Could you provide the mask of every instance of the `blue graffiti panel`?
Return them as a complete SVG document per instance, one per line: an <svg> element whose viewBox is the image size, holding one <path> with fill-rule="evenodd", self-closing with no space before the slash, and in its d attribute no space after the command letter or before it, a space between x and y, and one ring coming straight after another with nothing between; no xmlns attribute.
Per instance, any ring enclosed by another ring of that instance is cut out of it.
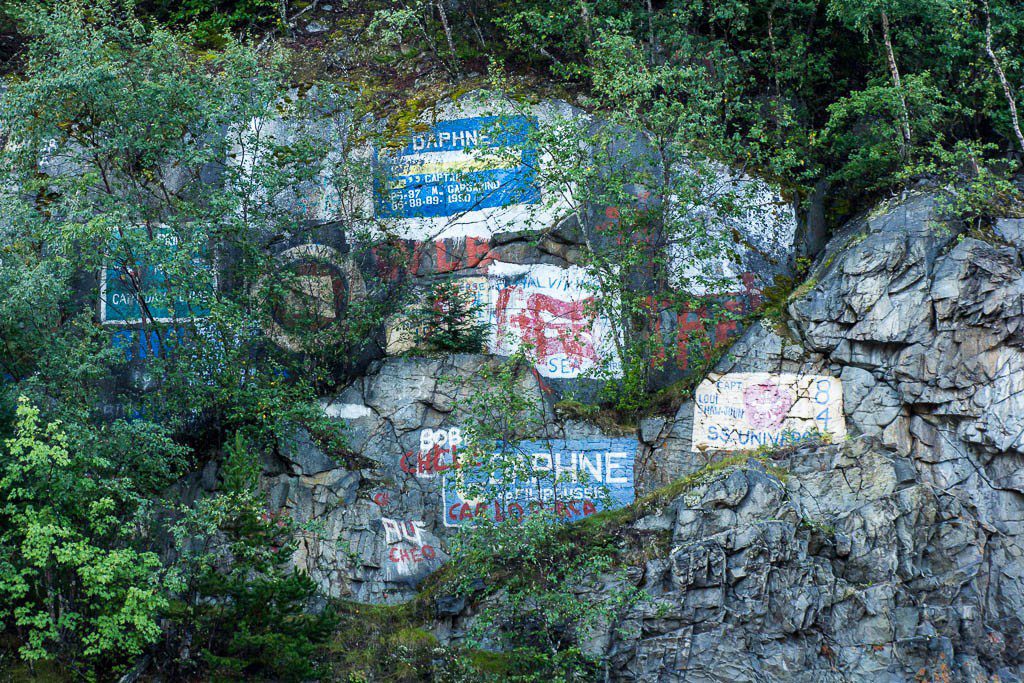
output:
<svg viewBox="0 0 1024 683"><path fill-rule="evenodd" d="M474 520L484 517L497 521L545 510L564 521L577 520L603 510L622 508L635 500L634 469L638 445L636 440L623 438L596 438L592 439L523 441L510 448L518 462L515 480L501 481L501 475L467 463L456 463L444 473L442 487L443 513L446 526L454 527L474 524Z"/></svg>
<svg viewBox="0 0 1024 683"><path fill-rule="evenodd" d="M189 321L209 315L209 309L201 303L205 297L202 292L187 291L180 281L176 281L161 266L150 263L159 253L178 249L178 238L166 227L160 225L148 239L141 232L141 226L124 228L124 233L136 234L137 243L121 246L118 239L111 245L113 253L118 255L102 268L100 299L101 322L117 324L142 324L148 322L173 323ZM196 269L209 272L215 287L216 278L205 247L191 259ZM152 242L145 247L147 239Z"/></svg>
<svg viewBox="0 0 1024 683"><path fill-rule="evenodd" d="M529 139L530 132L536 128L536 118L523 116L500 117L488 116L439 122L428 131L411 135L408 142L397 151L378 154L377 161L383 171L375 184L375 203L377 215L386 218L422 218L445 217L471 211L541 201L536 179L537 154Z"/></svg>
<svg viewBox="0 0 1024 683"><path fill-rule="evenodd" d="M208 315L209 311L206 307L181 298L169 296L168 278L161 269L147 265L131 268L131 276L126 275L125 268L105 268L102 306L104 322L135 324L141 323L151 318L158 322L167 322L187 320ZM146 305L146 315L144 315L137 291L142 291L142 299Z"/></svg>

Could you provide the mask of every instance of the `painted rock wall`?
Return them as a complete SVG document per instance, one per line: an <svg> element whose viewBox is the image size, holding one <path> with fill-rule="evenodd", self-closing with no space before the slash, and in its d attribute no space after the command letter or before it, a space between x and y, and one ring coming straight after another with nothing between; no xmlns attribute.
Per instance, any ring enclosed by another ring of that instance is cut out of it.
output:
<svg viewBox="0 0 1024 683"><path fill-rule="evenodd" d="M482 185L470 211L450 213L449 204L412 207L407 203L383 208L386 215L398 218L395 230L433 257L434 270L423 268L418 254L414 259L413 274L421 278L446 273L465 281L489 329L488 352L507 356L525 343L536 353L536 369L557 392L577 390L595 376L615 377L619 372L610 322L592 311L601 287L578 263L585 233L597 233L620 220L618 207L578 207L573 204L572 189L535 186L531 163L541 168L550 161L542 151L531 148L530 128L589 121L585 114L562 103L546 102L527 108L480 91L431 111L427 131L415 134L398 152L400 175L387 186L401 186L406 194L423 191L439 197L446 174L467 167L493 185L488 192ZM693 289L706 300L683 309L665 304L652 287L650 305L658 313L655 331L672 351L666 382L676 379L690 369L691 332L706 331L705 352L739 333L736 318L758 308L761 289L789 267L795 234L795 217L789 204L764 183L721 167L715 192L734 191L750 199L749 215L727 219L705 216L715 232L737 232L743 245L735 258L699 259L685 249L670 246L673 266L681 281L690 270L714 271L725 284L724 290ZM513 148L500 153L467 154L466 149L486 126L506 129L490 136ZM392 354L409 351L412 336L399 318L391 323L388 348ZM650 152L638 142L628 150L640 158ZM385 165L385 179L394 176L390 166Z"/></svg>
<svg viewBox="0 0 1024 683"><path fill-rule="evenodd" d="M723 375L712 373L697 387L694 398L693 446L695 450L739 450L747 448L777 447L790 445L824 435L833 440L842 440L846 434L841 380L830 376L765 373L731 373Z"/></svg>
<svg viewBox="0 0 1024 683"><path fill-rule="evenodd" d="M259 324L266 339L285 351L299 353L295 322L326 328L342 321L348 305L373 294L377 282L411 285L414 296L439 280L453 280L473 297L487 331L486 354L417 359L409 327L396 317L380 333L378 359L340 395L324 400L325 413L347 424L359 466L338 464L300 430L267 457L265 485L271 504L303 522L316 521L325 533L305 537L295 558L330 595L390 603L409 598L419 582L446 561L447 536L478 518L528 514L539 506L566 520L627 504L652 481L652 450L634 436L608 435L591 425L556 420L550 406L561 394L586 392L599 379L619 375L611 322L593 312L600 288L581 263L585 241L620 220L618 207L573 207L572 188L545 188L537 179L551 159L533 144L532 132L569 121L598 125L562 101L523 105L477 91L429 110L392 145L370 145L357 131L380 122L353 121L343 108L315 118L266 118L232 129L231 177L243 178L254 162L248 147L259 137L284 147L307 135L322 139L327 162L357 169L339 178L326 171L288 186L253 190L266 220L280 231L271 240L275 257L291 283L281 306ZM719 183L749 190L773 210L737 221L706 217L714 230L742 235L739 261L703 262L684 250L669 254L681 275L691 268L713 270L727 282L726 290L695 292L694 303L683 310L665 305L654 331L663 337L678 375L693 366L691 334L707 340L701 354L736 337L742 330L735 316L757 309L761 290L789 266L796 223L784 200L758 181L722 170ZM545 411L539 427L519 435L514 444L534 474L507 484L520 493L490 506L480 500L474 468L459 459L460 409L471 392L487 384L480 373L525 345L535 357L534 373L523 375L521 388ZM137 369L161 349L132 315L117 278L131 269L105 270L99 304L105 324L119 324L118 341ZM257 293L269 288L274 274L255 282L237 282L229 253L214 255L220 286L244 286ZM568 479L557 491L539 485L551 474ZM384 254L384 246L405 255L400 268ZM652 309L662 308L662 294L651 288ZM631 154L644 155L644 145L633 145ZM204 311L188 308L200 322Z"/></svg>
<svg viewBox="0 0 1024 683"><path fill-rule="evenodd" d="M536 356L536 369L555 393L590 392L595 379L619 374L610 321L593 312L600 287L580 264L585 241L619 220L618 207L575 206L572 187L555 187L539 181L552 159L534 138L537 131L570 126L585 132L601 123L558 100L526 105L486 91L475 91L427 110L406 130L378 143L372 134L383 122L353 120L342 95L320 95L315 106L294 94L277 113L228 130L232 144L221 181L251 188L255 225L265 225L282 271L288 273L291 292L260 325L270 342L296 353L295 324L324 328L342 321L348 304L368 296L385 296L392 283L413 287L412 299L437 279L454 279L474 296L487 331L487 352L506 356L526 344ZM683 281L692 269L715 273L723 282L722 290L692 289L695 302L686 307L670 306L652 284L649 304L656 313L655 331L670 352L663 380L666 385L689 372L696 338L702 354L739 334L737 318L758 308L761 290L788 269L796 227L791 206L763 182L721 168L715 192L732 190L750 197L750 215L736 218L703 215L712 232L731 235L739 249L735 258L702 257L670 244L673 269ZM155 299L161 294L160 276L144 263L112 264L102 272L98 305L102 323L141 328L131 300L132 273L144 276ZM260 153L310 140L321 140L321 172L264 188L254 175ZM241 283L233 274L231 253L196 254L209 261L218 287L245 286L257 293L268 289L269 279ZM412 337L400 316L387 323L368 354L410 352ZM204 309L184 295L163 302L168 314L157 319L171 325L202 317ZM626 154L641 158L650 151L639 141L625 146ZM637 202L643 202L644 190L637 188ZM155 350L132 357L141 361Z"/></svg>
<svg viewBox="0 0 1024 683"><path fill-rule="evenodd" d="M301 431L265 464L264 484L271 505L303 522L314 521L324 532L304 537L294 560L318 581L326 594L373 602L398 602L411 598L418 583L448 559L444 549L451 534L483 517L493 519L530 514L541 508L566 521L632 502L636 489L635 475L639 444L635 436L607 435L592 425L556 419L535 375L525 371L519 378L518 391L537 408L519 422L527 427L509 447L508 457L522 458L530 475L510 482L489 479L462 455L466 442L462 429L470 395L489 386L483 376L501 360L483 355L458 354L442 358L390 358L374 364L363 378L323 405L327 415L346 422L351 450L358 455L359 469L331 460ZM493 484L506 494L497 503L481 494Z"/></svg>

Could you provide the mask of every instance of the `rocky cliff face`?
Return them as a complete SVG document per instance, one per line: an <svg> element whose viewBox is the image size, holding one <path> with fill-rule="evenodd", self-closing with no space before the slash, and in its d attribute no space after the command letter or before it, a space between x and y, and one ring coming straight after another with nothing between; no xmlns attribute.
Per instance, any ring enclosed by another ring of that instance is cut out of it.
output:
<svg viewBox="0 0 1024 683"><path fill-rule="evenodd" d="M1019 407L1024 370L1021 353L1021 246L1018 220L998 222L1001 245L973 239L941 219L933 197L921 195L883 209L852 225L832 242L808 283L790 304L785 334L754 328L719 367L721 371L826 372L842 377L847 422L855 435L843 444L792 449L772 455L787 474L784 482L758 468L740 467L680 498L660 514L637 523L672 531L672 549L645 568L642 585L658 598L624 616L631 633L611 646L613 677L628 680L847 680L1019 681L1024 670L1022 631L1021 512L1020 463L1023 428ZM678 472L695 467L684 455L693 408L685 406L650 456Z"/></svg>
<svg viewBox="0 0 1024 683"><path fill-rule="evenodd" d="M624 616L625 631L610 648L614 679L627 680L759 681L764 680L822 681L911 680L921 672L929 680L960 672L973 676L1002 668L1014 646L1016 629L992 630L1008 616L991 597L990 582L985 576L988 548L986 534L966 506L953 495L916 480L911 462L865 439L841 445L799 448L775 457L788 474L784 482L757 467L739 467L681 497L659 515L640 519L638 526L671 530L671 548L664 557L647 563L641 585L655 597Z"/></svg>
<svg viewBox="0 0 1024 683"><path fill-rule="evenodd" d="M754 325L732 348L715 371L820 374L841 377L849 437L843 442L769 449L770 470L753 459L702 478L668 504L630 524L630 532L658 539L656 556L626 573L648 596L593 639L590 646L608 657L608 679L647 681L835 681L916 680L1013 681L1024 676L1024 561L1021 557L1024 503L1020 464L1024 450L1022 332L1021 225L1007 219L996 226L1000 244L973 239L942 219L934 197L918 194L853 223L832 241L805 285L792 296L785 325ZM461 403L491 358L465 355L438 359L393 358L376 364L364 378L324 407L352 426L352 449L366 460L359 472L338 467L300 435L284 457L268 463L266 482L272 501L301 519L321 521L327 533L304 544L297 557L330 594L380 603L411 599L418 581L442 564L448 535L437 474L430 462L402 456L419 450L424 434L451 439ZM703 469L721 452L694 450L691 438L696 406L688 401L672 419L649 418L637 430L636 488L641 492ZM578 440L611 438L589 423L559 420L548 404L543 436ZM441 639L457 642L473 619L473 608L457 605L434 623ZM546 406L541 378L526 376L520 390Z"/></svg>

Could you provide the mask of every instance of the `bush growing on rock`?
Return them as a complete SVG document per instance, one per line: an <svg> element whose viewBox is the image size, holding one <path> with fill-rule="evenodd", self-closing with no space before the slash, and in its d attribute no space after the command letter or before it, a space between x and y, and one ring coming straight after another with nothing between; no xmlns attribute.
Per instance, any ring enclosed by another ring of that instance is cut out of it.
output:
<svg viewBox="0 0 1024 683"><path fill-rule="evenodd" d="M478 353L484 351L487 339L488 325L479 319L480 306L471 299L472 295L453 281L443 281L432 286L421 305L414 310L410 317L409 322L415 332L415 345L436 351L454 353Z"/></svg>
<svg viewBox="0 0 1024 683"><path fill-rule="evenodd" d="M323 654L338 621L332 607L316 609L319 591L310 577L290 564L301 530L286 514L268 514L257 485L260 468L258 449L239 433L231 444L225 459L225 491L183 511L184 517L173 529L178 556L173 566L173 603L167 615L170 621L165 649L169 658L163 665L177 677L201 670L218 677L301 681L324 675Z"/></svg>

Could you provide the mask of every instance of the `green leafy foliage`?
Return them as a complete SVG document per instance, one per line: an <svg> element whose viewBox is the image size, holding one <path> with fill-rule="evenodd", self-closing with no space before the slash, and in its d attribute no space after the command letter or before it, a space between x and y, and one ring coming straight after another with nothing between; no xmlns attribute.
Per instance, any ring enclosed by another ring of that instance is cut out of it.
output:
<svg viewBox="0 0 1024 683"><path fill-rule="evenodd" d="M599 659L583 648L588 636L622 608L638 597L613 570L614 548L600 544L580 546L550 513L538 512L520 520L506 520L498 523L482 521L471 530L458 536L453 548L454 574L451 578L457 591L485 604L474 623L469 645L482 649L502 651L515 666L506 673L507 681L591 681L598 670ZM602 572L609 581L620 581L623 585L606 599L584 596L600 584Z"/></svg>
<svg viewBox="0 0 1024 683"><path fill-rule="evenodd" d="M412 311L408 321L414 332L414 340L417 347L443 352L459 352L478 353L484 351L489 325L479 317L481 307L471 298L473 294L453 281L447 280L433 285L420 305Z"/></svg>
<svg viewBox="0 0 1024 683"><path fill-rule="evenodd" d="M544 414L542 401L532 391L534 380L528 369L533 365L530 348L523 346L511 357L495 366L486 366L481 369L482 384L457 404L465 442L460 448L460 459L479 471L480 475L475 483L468 481L461 482L466 494L471 498L491 501L504 499L505 491L500 487L487 487L486 482L493 477L507 483L517 479L533 476L527 455L515 445L522 439L536 437L543 433ZM538 479L538 486L557 484L553 478L549 480ZM449 384L459 382L458 378L446 378Z"/></svg>
<svg viewBox="0 0 1024 683"><path fill-rule="evenodd" d="M617 611L639 597L614 566L617 550L612 539L580 545L572 528L557 515L560 490L569 475L545 477L533 469L531 457L514 445L521 437L536 436L543 427L543 406L523 388L525 369L531 365L527 349L486 373L489 382L458 405L465 440L459 459L483 477L465 477L458 483L463 495L479 501L498 502L508 511L513 500L523 504L528 513L476 517L472 526L462 528L452 543L450 565L438 590L446 590L480 604L467 644L472 651L453 653L449 666L492 680L537 681L591 681L600 664L596 655L583 647L588 637ZM610 597L599 597L591 590L603 580L622 584ZM537 493L525 502L518 487L532 477L537 483ZM501 666L502 661L514 663L512 667Z"/></svg>
<svg viewBox="0 0 1024 683"><path fill-rule="evenodd" d="M320 194L338 195L338 188L370 181L343 158L331 158L314 137L337 123L333 117L345 103L344 94L326 84L299 97L288 94L287 74L279 52L260 57L252 48L236 42L200 60L187 38L158 27L149 27L115 3L65 3L53 10L28 14L24 26L34 35L23 76L6 92L0 114L9 137L3 203L10 220L5 241L20 290L45 306L36 330L15 328L0 359L18 378L31 372L38 355L26 352L66 325L72 278L83 272L113 271L139 307L139 320L163 350L150 374L165 391L148 391L151 415L160 412L165 420L190 420L207 410L212 418L268 414L267 401L275 392L283 406L309 401L317 389L339 380L338 372L373 341L372 332L386 314L386 298L349 295L342 315L330 310L332 324L300 324L289 330L288 354L259 334L254 323L297 316L280 304L298 285L302 274L281 269L274 248L276 235L288 234L313 241L312 226L294 208L299 185L321 182ZM300 121L293 135L279 136L250 122L267 119ZM160 270L160 285L146 287L139 274L146 267ZM249 286L222 288L217 282L228 264L230 279ZM220 168L222 182L212 183L203 174ZM351 252L339 268L358 257ZM11 318L25 313L11 308Z"/></svg>
<svg viewBox="0 0 1024 683"><path fill-rule="evenodd" d="M962 222L969 235L991 237L992 216L1024 217L1024 196L1007 172L1008 161L999 157L996 145L959 141L949 149L945 147L940 139L933 143L933 153L907 171L934 178L941 188L939 203L947 215Z"/></svg>
<svg viewBox="0 0 1024 683"><path fill-rule="evenodd" d="M0 438L11 437L2 504L3 631L27 662L56 661L70 671L105 679L133 664L144 653L168 671L300 679L317 674L317 652L333 624L330 613L305 614L318 592L309 577L286 569L297 530L287 519L266 517L265 504L252 488L260 462L238 456L273 448L276 440L302 424L334 455L345 449L341 424L326 418L316 401L319 391L343 379L387 312L384 299L353 300L338 323L293 330L287 350L260 332L260 322L277 313L261 282L293 284L302 274L281 271L276 251L281 234L313 241L316 228L285 201L312 179L337 178L342 185L361 174L313 143L314 127L332 125L341 93L327 85L300 98L290 94L282 56L228 40L218 52L201 54L192 39L136 17L130 3L100 0L19 7L21 27L30 38L21 72L0 99L5 136L0 197L5 216L0 237ZM177 519L162 497L191 463L225 456L224 494L202 499ZM99 297L96 274L112 271L139 312L128 326L99 325L88 309ZM284 140L247 124L252 121L293 116L312 124ZM25 417L13 398L21 394L37 407ZM179 539L178 553L164 554L169 534ZM249 163L223 163L241 153Z"/></svg>
<svg viewBox="0 0 1024 683"><path fill-rule="evenodd" d="M828 201L833 217L842 218L864 197L904 185L920 163L938 163L960 143L994 144L1004 152L1024 153L1018 115L1024 59L1014 48L1024 30L1024 8L1010 0L874 0L867 2L840 0L727 0L723 2L676 0L655 4L604 0L565 4L548 0L512 0L482 14L452 12L455 2L438 2L450 9L457 52L465 46L480 45L513 71L539 70L574 89L587 109L614 117L624 110L641 113L648 131L676 123L691 147L743 168L755 167L806 197L821 179L833 179ZM390 26L387 40L440 39L432 3L408 3Z"/></svg>
<svg viewBox="0 0 1024 683"><path fill-rule="evenodd" d="M331 680L362 681L394 681L404 683L427 680L459 680L439 674L439 665L450 659L450 652L439 646L437 639L429 629L431 611L427 600L418 599L408 603L397 605L373 605L342 601L338 603L339 621L331 648L332 660Z"/></svg>
<svg viewBox="0 0 1024 683"><path fill-rule="evenodd" d="M284 24L282 10L287 10L289 3L276 0L142 0L139 4L141 10L167 24L188 28L193 35L204 44L223 46L226 35L235 35L278 27Z"/></svg>
<svg viewBox="0 0 1024 683"><path fill-rule="evenodd" d="M758 200L759 184L693 148L696 139L730 145L722 129L689 106L682 106L674 98L699 84L691 84L692 73L675 73L667 67L637 74L634 65L639 42L619 35L602 55L601 79L593 84L593 102L611 106L598 126L583 117L565 116L531 134L531 143L550 161L535 171L546 201L534 208L537 212L557 207L575 219L583 247L577 261L586 274L585 288L591 293L584 315L608 323L599 362L584 374L604 381L603 401L632 419L649 405L645 397L679 353L680 345L709 352L709 327L690 332L682 345L676 330L663 329L662 318L677 318L697 309L711 310L707 325L739 316L722 300L739 286L728 271L743 247L733 227L741 221L759 221L767 212ZM506 92L514 87L498 73L495 87ZM516 114L530 113L515 102L509 106ZM723 94L708 92L709 100L721 101Z"/></svg>
<svg viewBox="0 0 1024 683"><path fill-rule="evenodd" d="M163 568L156 554L140 549L131 522L139 519L138 491L100 455L70 448L70 441L59 423L41 424L40 411L23 398L19 400L15 435L3 444L0 471L0 620L21 636L20 658L29 662L56 659L86 679L110 675L160 637L159 614L167 605Z"/></svg>
<svg viewBox="0 0 1024 683"><path fill-rule="evenodd" d="M309 575L292 567L290 561L301 529L286 515L269 515L255 487L259 466L259 451L242 434L236 434L225 457L226 492L203 500L185 511L183 518L173 529L179 556L174 568L176 598L169 615L174 623L169 651L178 654L166 665L180 675L206 666L217 676L250 680L254 677L290 681L305 681L322 673L321 657L337 622L333 609L312 610L319 591Z"/></svg>

